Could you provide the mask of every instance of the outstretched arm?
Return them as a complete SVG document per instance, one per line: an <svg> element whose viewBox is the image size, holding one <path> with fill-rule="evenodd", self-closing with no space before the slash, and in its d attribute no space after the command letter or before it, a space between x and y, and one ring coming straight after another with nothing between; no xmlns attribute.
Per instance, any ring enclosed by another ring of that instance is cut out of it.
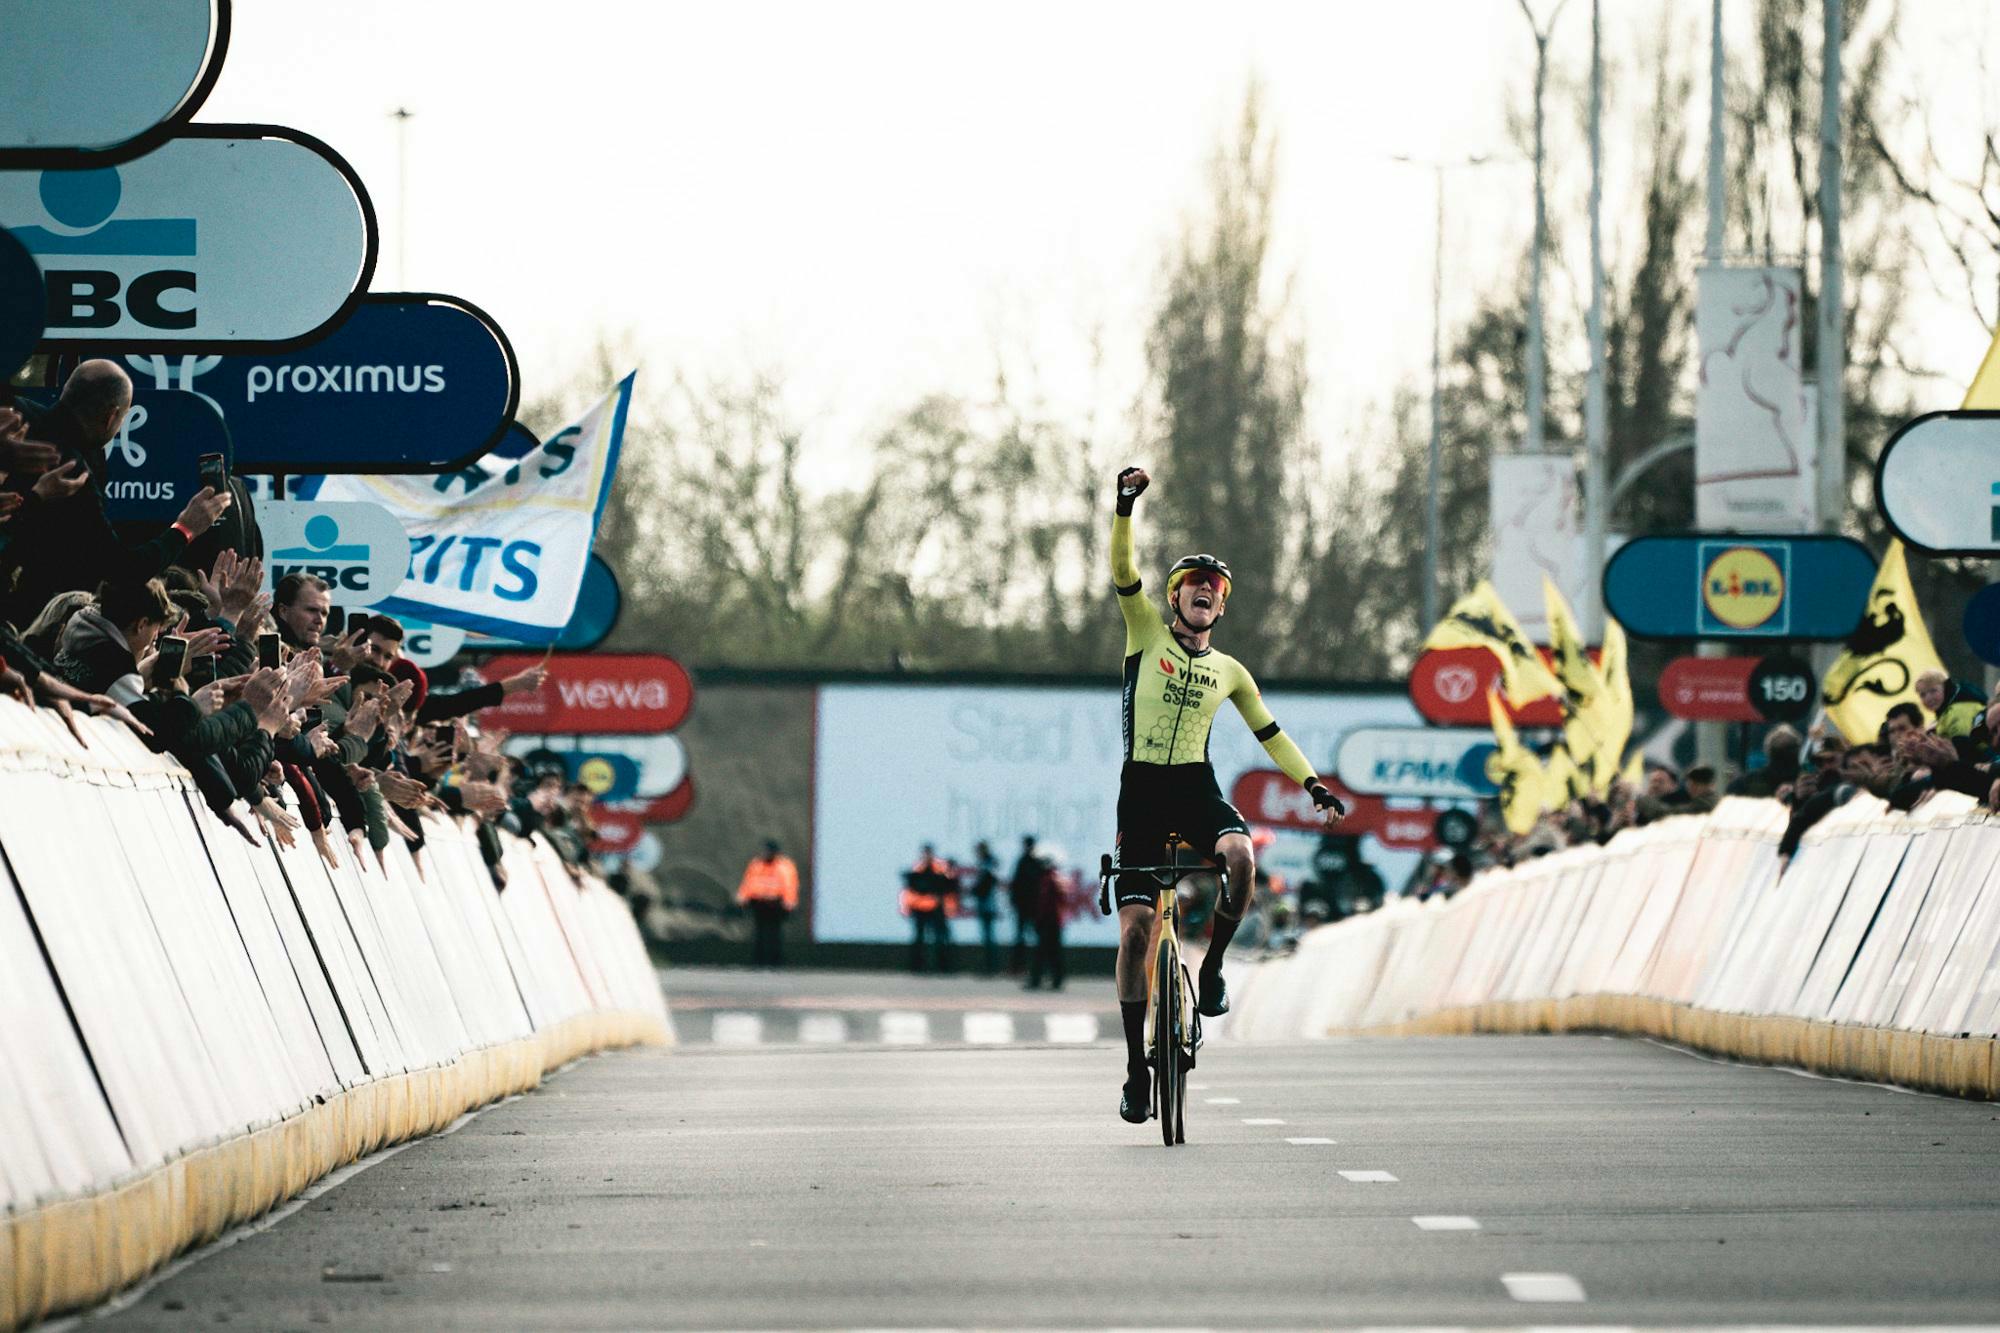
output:
<svg viewBox="0 0 2000 1333"><path fill-rule="evenodd" d="M1297 745L1282 730L1246 671L1242 682L1230 696L1231 701L1273 762L1312 796L1315 806L1328 813L1330 824L1345 814L1345 805L1327 788Z"/></svg>
<svg viewBox="0 0 2000 1333"><path fill-rule="evenodd" d="M1110 547L1112 579L1127 632L1126 654L1137 651L1160 622L1160 616L1145 597L1136 560L1131 516L1136 500L1149 484L1149 477L1143 469L1134 467L1122 470L1117 479L1117 495Z"/></svg>

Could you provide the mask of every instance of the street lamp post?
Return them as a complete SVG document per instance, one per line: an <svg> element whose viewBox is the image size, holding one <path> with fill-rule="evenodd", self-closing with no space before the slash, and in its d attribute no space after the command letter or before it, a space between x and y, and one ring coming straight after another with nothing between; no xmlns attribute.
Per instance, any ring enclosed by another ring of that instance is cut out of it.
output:
<svg viewBox="0 0 2000 1333"><path fill-rule="evenodd" d="M1460 159L1423 159L1408 155L1394 155L1393 161L1430 170L1434 177L1435 201L1429 454L1426 500L1426 532L1423 599L1425 628L1436 625L1440 617L1438 554L1441 543L1440 480L1441 468L1441 329L1442 273L1445 216L1443 186L1444 174L1448 169L1482 166L1494 160L1485 154L1476 154Z"/></svg>

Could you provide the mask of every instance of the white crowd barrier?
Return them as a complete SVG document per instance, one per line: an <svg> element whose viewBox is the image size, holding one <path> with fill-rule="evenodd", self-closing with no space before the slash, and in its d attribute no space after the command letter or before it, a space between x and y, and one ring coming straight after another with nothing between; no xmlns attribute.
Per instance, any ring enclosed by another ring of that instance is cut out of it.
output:
<svg viewBox="0 0 2000 1333"><path fill-rule="evenodd" d="M208 811L183 770L113 723L82 718L88 747L79 746L54 715L0 700L0 1222L0 1329L93 1301L138 1278L168 1257L282 1201L324 1174L383 1145L445 1127L466 1110L538 1083L544 1072L593 1049L672 1039L663 997L630 912L601 881L574 882L548 845L507 836L507 890L496 893L469 826L429 815L422 869L395 840L385 870L337 838L341 867L329 870L302 833L293 850L254 849Z"/></svg>
<svg viewBox="0 0 2000 1333"><path fill-rule="evenodd" d="M1657 1036L1738 1057L1973 1096L2000 1097L1995 1037L2000 1031L2000 823L1962 795L1941 794L1907 816L1864 794L1835 810L1809 833L1782 876L1776 850L1788 813L1774 801L1730 799L1708 817L1678 817L1619 834L1604 847L1575 848L1480 876L1450 900L1406 901L1307 933L1295 954L1265 963L1248 976L1231 1027L1238 1039L1286 1039L1343 1033L1418 1034L1600 1030Z"/></svg>

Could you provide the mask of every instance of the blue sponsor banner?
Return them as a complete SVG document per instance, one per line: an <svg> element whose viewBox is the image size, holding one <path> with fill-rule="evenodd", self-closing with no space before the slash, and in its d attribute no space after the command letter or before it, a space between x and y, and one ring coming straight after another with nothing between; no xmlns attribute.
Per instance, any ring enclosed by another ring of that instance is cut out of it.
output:
<svg viewBox="0 0 2000 1333"><path fill-rule="evenodd" d="M226 463L231 454L228 428L212 404L197 395L177 390L135 389L133 404L119 432L106 446L106 514L114 522L173 522L200 488L199 457L206 453L222 453Z"/></svg>
<svg viewBox="0 0 2000 1333"><path fill-rule="evenodd" d="M44 334L46 301L41 271L31 253L11 233L0 228L0 378L9 377L24 364Z"/></svg>
<svg viewBox="0 0 2000 1333"><path fill-rule="evenodd" d="M600 645L615 628L622 609L622 593L613 570L601 556L592 551L585 570L574 613L552 647L562 651L587 651ZM476 651L544 646L503 637L481 636L468 637L463 647Z"/></svg>
<svg viewBox="0 0 2000 1333"><path fill-rule="evenodd" d="M238 455L235 471L264 474L309 473L444 472L466 467L507 436L519 395L518 369L512 348L498 326L479 309L454 297L431 294L369 294L325 338L298 350L252 355L126 355L123 360L137 384L189 390L210 399L228 422Z"/></svg>
<svg viewBox="0 0 2000 1333"><path fill-rule="evenodd" d="M1862 615L1875 574L1875 561L1860 543L1845 537L1821 535L1773 536L1750 534L1694 534L1638 538L1621 547L1607 564L1602 582L1606 608L1633 637L1649 639L1761 639L1831 641L1846 639Z"/></svg>

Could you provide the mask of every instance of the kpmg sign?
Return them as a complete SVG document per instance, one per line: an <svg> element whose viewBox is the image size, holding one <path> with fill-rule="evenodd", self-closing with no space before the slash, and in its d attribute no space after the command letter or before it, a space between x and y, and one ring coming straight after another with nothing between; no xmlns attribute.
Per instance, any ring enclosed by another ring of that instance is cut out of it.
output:
<svg viewBox="0 0 2000 1333"><path fill-rule="evenodd" d="M334 330L308 347L287 352L207 356L127 355L123 360L136 383L187 390L209 399L229 423L237 448L235 471L248 474L290 474L320 472L441 472L465 468L507 436L519 398L519 373L513 349L498 326L480 309L454 297L431 294L370 294Z"/></svg>
<svg viewBox="0 0 2000 1333"><path fill-rule="evenodd" d="M1633 637L1649 639L1722 639L1743 638L1833 641L1846 638L1859 620L1875 574L1875 563L1861 543L1839 536L1698 534L1638 538L1623 546L1607 564L1602 582L1606 608Z"/></svg>
<svg viewBox="0 0 2000 1333"><path fill-rule="evenodd" d="M0 0L0 34L4 34L8 59L8 95L0 101L0 168L98 165L139 157L176 130L196 112L220 74L230 29L230 0L136 0L88 7L45 0Z"/></svg>
<svg viewBox="0 0 2000 1333"><path fill-rule="evenodd" d="M364 502L264 501L257 506L257 516L265 539L267 583L271 585L293 573L312 574L328 584L332 601L345 606L370 606L393 594L403 581L410 557L409 541L400 524L381 506Z"/></svg>
<svg viewBox="0 0 2000 1333"><path fill-rule="evenodd" d="M1358 793L1388 797L1476 799L1492 796L1496 789L1486 772L1486 760L1496 749L1491 733L1470 728L1366 727L1346 732L1339 745L1334 766L1342 783Z"/></svg>
<svg viewBox="0 0 2000 1333"><path fill-rule="evenodd" d="M132 350L181 351L272 349L303 344L327 332L345 317L372 276L378 245L376 220L365 189L351 167L326 145L297 131L262 125L188 126L153 152L120 166L0 172L0 223L37 258L46 282L46 345L66 349L110 341Z"/></svg>
<svg viewBox="0 0 2000 1333"><path fill-rule="evenodd" d="M1910 546L1933 554L2000 557L2000 411L1955 411L1922 415L1899 428L1880 453L1875 474L1877 505L1892 530Z"/></svg>

